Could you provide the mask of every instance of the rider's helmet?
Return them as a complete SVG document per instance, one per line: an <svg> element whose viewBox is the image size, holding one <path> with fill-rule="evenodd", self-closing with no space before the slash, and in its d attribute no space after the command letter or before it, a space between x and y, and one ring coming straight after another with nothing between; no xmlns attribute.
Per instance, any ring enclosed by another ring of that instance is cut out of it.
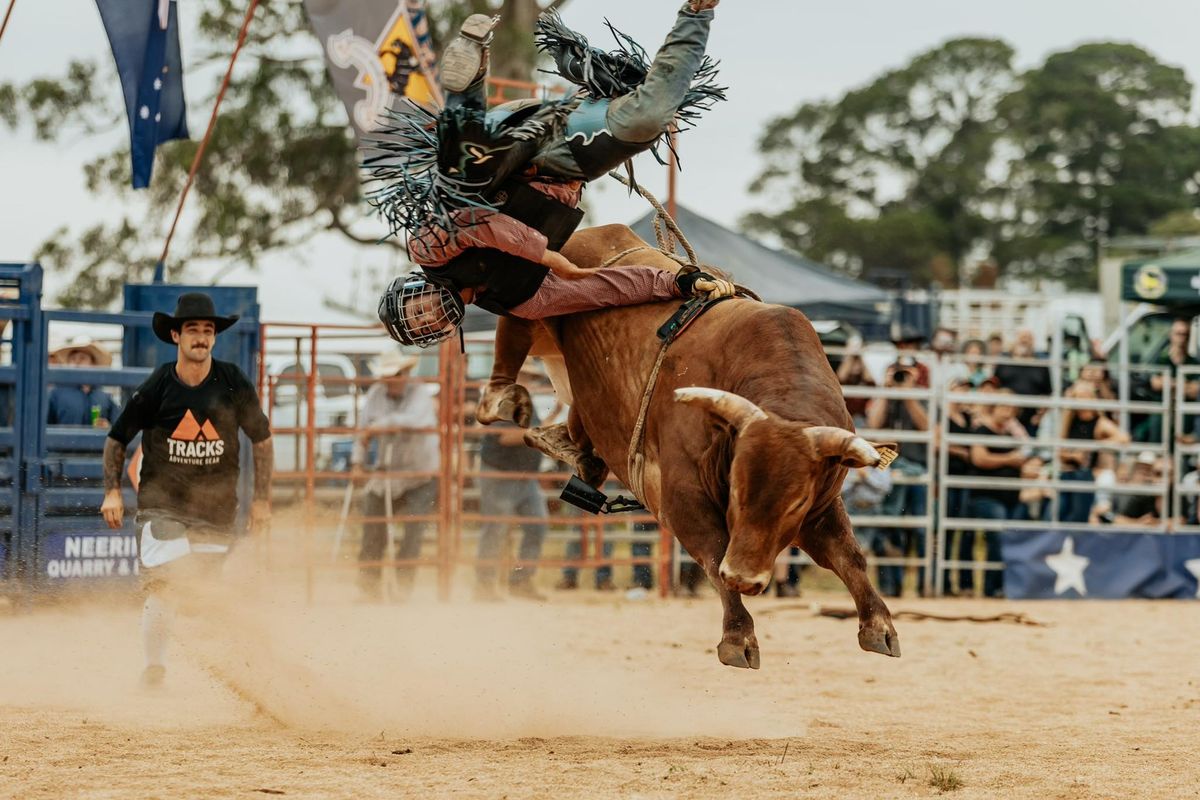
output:
<svg viewBox="0 0 1200 800"><path fill-rule="evenodd" d="M465 306L458 292L430 282L423 272L415 271L395 279L381 297L377 314L391 337L400 343L424 348L440 342L451 336L462 322L465 312Z"/></svg>

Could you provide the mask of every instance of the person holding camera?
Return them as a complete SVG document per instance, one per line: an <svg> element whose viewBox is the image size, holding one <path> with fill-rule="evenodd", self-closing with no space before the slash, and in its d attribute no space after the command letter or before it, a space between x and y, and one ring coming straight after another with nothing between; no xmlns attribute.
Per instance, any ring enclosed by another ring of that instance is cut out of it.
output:
<svg viewBox="0 0 1200 800"><path fill-rule="evenodd" d="M853 337L847 342L846 355L837 368L837 376L841 386L860 386L873 387L877 385L866 367L861 354L862 348L862 341L860 337ZM861 426L865 423L867 409L870 399L863 397L847 397L845 400L847 408L856 426Z"/></svg>
<svg viewBox="0 0 1200 800"><path fill-rule="evenodd" d="M869 428L902 431L929 431L929 418L925 400L910 397L892 399L880 397L872 400L867 408L867 424ZM896 361L886 369L884 388L909 390L929 387L928 368L905 350L915 349L915 342L903 341L897 342L900 353ZM923 558L925 547L924 528L890 528L880 530L871 549L876 556L902 557L915 545L916 556ZM927 485L915 482L897 482L883 502L884 514L902 516L925 516L928 502ZM922 442L902 442L899 446L899 456L891 467L894 474L917 480L928 473L928 446ZM897 566L880 566L878 574L879 590L887 596L901 596L904 568ZM918 573L918 586L923 585L923 569Z"/></svg>

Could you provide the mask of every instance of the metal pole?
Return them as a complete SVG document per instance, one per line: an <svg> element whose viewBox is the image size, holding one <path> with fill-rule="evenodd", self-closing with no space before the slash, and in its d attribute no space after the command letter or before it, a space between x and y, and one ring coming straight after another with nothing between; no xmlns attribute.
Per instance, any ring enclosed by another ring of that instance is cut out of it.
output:
<svg viewBox="0 0 1200 800"><path fill-rule="evenodd" d="M9 5L4 17L3 22L0 26L0 40L1 40L9 22L16 0L10 0Z"/></svg>

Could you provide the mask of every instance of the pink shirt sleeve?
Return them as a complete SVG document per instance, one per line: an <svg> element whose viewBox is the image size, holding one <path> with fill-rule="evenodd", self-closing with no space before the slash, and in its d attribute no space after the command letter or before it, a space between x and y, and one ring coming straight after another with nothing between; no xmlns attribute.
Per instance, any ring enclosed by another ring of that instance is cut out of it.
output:
<svg viewBox="0 0 1200 800"><path fill-rule="evenodd" d="M454 212L454 218L459 227L452 242L443 232L427 229L407 242L410 259L421 266L436 267L443 265L468 248L473 247L496 249L534 263L540 263L547 249L547 238L540 232L513 218L495 211L470 209Z"/></svg>
<svg viewBox="0 0 1200 800"><path fill-rule="evenodd" d="M669 271L647 266L615 266L596 270L586 278L574 280L563 279L552 273L548 274L537 292L531 299L509 310L513 315L526 319L538 319L610 307L627 306L681 298L674 274Z"/></svg>

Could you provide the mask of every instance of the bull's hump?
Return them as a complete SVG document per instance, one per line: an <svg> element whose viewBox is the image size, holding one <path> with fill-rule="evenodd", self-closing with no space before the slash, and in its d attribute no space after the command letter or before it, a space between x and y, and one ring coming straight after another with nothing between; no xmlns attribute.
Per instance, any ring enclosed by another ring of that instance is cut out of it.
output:
<svg viewBox="0 0 1200 800"><path fill-rule="evenodd" d="M619 224L608 224L579 230L572 235L561 251L567 259L582 266L594 268L601 265L618 264L655 266L662 269L677 270L678 264L642 239L627 226Z"/></svg>

